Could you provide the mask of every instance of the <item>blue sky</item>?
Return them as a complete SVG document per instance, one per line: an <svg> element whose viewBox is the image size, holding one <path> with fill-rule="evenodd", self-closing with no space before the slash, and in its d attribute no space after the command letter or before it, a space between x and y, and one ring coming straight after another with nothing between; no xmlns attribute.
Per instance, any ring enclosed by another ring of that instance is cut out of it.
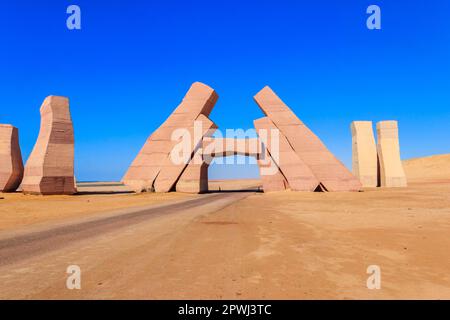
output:
<svg viewBox="0 0 450 320"><path fill-rule="evenodd" d="M39 108L46 95L62 95L70 98L76 141L76 173L78 180L116 180L120 179L150 133L158 127L178 104L193 81L201 81L213 87L221 97L210 117L222 128L253 128L252 121L263 115L251 97L268 84L347 166L351 166L351 136L349 127L351 120L399 120L402 158L408 158L450 152L450 0L409 1L404 0L388 1L324 1L233 1L102 1L98 0L22 1L18 0L0 4L0 31L2 46L0 53L0 123L11 123L19 128L21 147L25 160L31 151L39 131ZM214 166L209 170L212 178L257 176L256 166ZM82 15L82 30L71 31L66 28L66 7L72 4L80 5ZM382 30L367 30L366 25L366 8L372 4L380 5L382 12Z"/></svg>

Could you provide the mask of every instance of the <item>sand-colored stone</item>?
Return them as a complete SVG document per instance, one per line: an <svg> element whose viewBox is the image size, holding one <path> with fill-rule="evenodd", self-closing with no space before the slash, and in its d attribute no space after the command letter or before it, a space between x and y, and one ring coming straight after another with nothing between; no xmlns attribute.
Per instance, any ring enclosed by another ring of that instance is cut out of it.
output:
<svg viewBox="0 0 450 320"><path fill-rule="evenodd" d="M210 163L214 157L223 157L240 155L243 156L252 156L256 158L259 167L260 175L263 186L263 191L266 192L282 191L288 189L288 183L275 162L270 155L270 152L264 148L259 138L234 139L235 138L204 138L203 143L203 157L207 163Z"/></svg>
<svg viewBox="0 0 450 320"><path fill-rule="evenodd" d="M328 191L357 191L361 190L362 186L358 179L331 153L317 136L305 125L300 120L290 109L267 85L254 98L256 102L263 112L275 125L285 137L295 152L300 158L312 171L323 187Z"/></svg>
<svg viewBox="0 0 450 320"><path fill-rule="evenodd" d="M382 121L377 123L377 147L379 163L380 185L383 187L407 187L407 182L400 156L400 151L398 129L398 125L397 121Z"/></svg>
<svg viewBox="0 0 450 320"><path fill-rule="evenodd" d="M0 124L0 192L11 192L16 191L22 181L24 168L19 143L18 129L10 125L4 124Z"/></svg>
<svg viewBox="0 0 450 320"><path fill-rule="evenodd" d="M373 126L372 121L355 121L351 123L352 141L352 169L353 173L360 181L364 187L377 187L378 181L377 166L377 152L375 140L373 132Z"/></svg>
<svg viewBox="0 0 450 320"><path fill-rule="evenodd" d="M260 178L262 183L263 191L266 193L271 192L275 192L287 190L289 187L288 183L285 177L281 172L279 168L274 161L270 155L267 149L265 149L264 154L264 159L258 159L257 161L259 168ZM276 173L270 175L266 174L267 170L275 172Z"/></svg>
<svg viewBox="0 0 450 320"><path fill-rule="evenodd" d="M131 187L137 192L148 190L155 191L155 180L161 172L162 167L166 165L168 156L178 142L172 140L172 135L175 130L183 128L188 129L192 127L194 122L201 114L206 117L209 115L217 100L218 96L213 89L202 83L196 82L190 88L182 101L169 118L150 136L122 179L123 183Z"/></svg>
<svg viewBox="0 0 450 320"><path fill-rule="evenodd" d="M251 156L258 157L261 152L261 146L258 138L247 139L215 138L206 135L203 139L201 148L199 148L176 183L176 191L190 193L206 193L208 190L208 168L214 157L223 157L236 155Z"/></svg>
<svg viewBox="0 0 450 320"><path fill-rule="evenodd" d="M178 143L164 160L161 165L160 171L154 182L154 188L156 192L168 192L175 189L175 185L186 167L197 151L202 145L203 138L211 136L217 128L217 127L212 121L202 114L200 114L196 120L196 126L193 126L186 130L186 135L184 135L179 139ZM187 147L190 153L186 154L183 150L185 141L189 141Z"/></svg>
<svg viewBox="0 0 450 320"><path fill-rule="evenodd" d="M208 192L208 170L209 164L203 160L202 153L202 148L199 148L181 175L179 179L176 184L176 192L193 193L195 194L200 193L204 193Z"/></svg>
<svg viewBox="0 0 450 320"><path fill-rule="evenodd" d="M40 109L41 117L41 123L39 135L36 143L26 163L22 188L24 193L31 194L55 195L56 194L72 194L76 193L75 179L74 174L74 134L70 111L68 98L55 96L49 96L44 101Z"/></svg>
<svg viewBox="0 0 450 320"><path fill-rule="evenodd" d="M206 157L223 157L239 155L244 156L257 157L261 154L262 150L261 144L258 138L247 138L243 139L227 138L214 138L203 138L203 149L204 147L203 156Z"/></svg>
<svg viewBox="0 0 450 320"><path fill-rule="evenodd" d="M254 121L255 127L260 137L264 135L265 139L264 147L268 149L269 154L276 164L287 181L290 189L294 191L314 191L319 187L320 183L311 170L299 157L292 148L284 135L282 134L268 117L264 117ZM278 139L278 146L274 145L274 139ZM265 178L270 180L270 175ZM276 136L272 138L272 134L276 134ZM276 181L280 179L275 176ZM272 149L276 146L277 150Z"/></svg>
<svg viewBox="0 0 450 320"><path fill-rule="evenodd" d="M265 193L270 192L275 192L287 190L289 187L288 183L285 177L281 172L279 167L271 156L269 151L267 147L265 146L267 142L261 140L262 144L262 151L261 155L257 157L257 162L259 170L260 177L262 184L263 190Z"/></svg>

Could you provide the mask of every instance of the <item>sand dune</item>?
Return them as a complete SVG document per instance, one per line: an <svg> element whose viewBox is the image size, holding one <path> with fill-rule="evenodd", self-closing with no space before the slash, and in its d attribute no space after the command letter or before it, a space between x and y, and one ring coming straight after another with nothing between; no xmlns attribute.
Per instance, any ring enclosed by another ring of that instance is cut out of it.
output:
<svg viewBox="0 0 450 320"><path fill-rule="evenodd" d="M404 161L404 168L409 182L431 181L450 181L450 154L445 154L441 155L435 155L426 157L409 159Z"/></svg>

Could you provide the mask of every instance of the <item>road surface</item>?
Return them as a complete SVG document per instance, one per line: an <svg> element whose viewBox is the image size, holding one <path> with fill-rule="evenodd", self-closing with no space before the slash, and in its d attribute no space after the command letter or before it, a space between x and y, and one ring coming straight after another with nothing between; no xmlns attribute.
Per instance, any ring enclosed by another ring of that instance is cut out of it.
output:
<svg viewBox="0 0 450 320"><path fill-rule="evenodd" d="M220 210L252 194L248 192L229 192L204 195L198 198L167 204L157 205L140 210L122 210L116 213L96 218L82 219L48 227L41 227L37 230L32 229L23 231L13 234L0 235L0 281L2 285L0 289L0 298L43 298L48 296L37 293L42 287L52 286L52 275L57 274L64 275L66 267L70 264L90 265L88 255L81 254L79 261L73 259L71 255L75 252L95 251L94 256L107 260L109 256L113 257L118 252L114 249L132 244L129 257L133 256L133 250L140 246L145 246L149 236L157 237L163 235L168 236L171 231L176 232L195 218ZM65 297L67 293L63 287L63 294L55 293L54 298ZM22 276L20 271L31 271ZM147 250L153 250L152 246L148 246ZM28 283L24 284L24 279L29 279ZM48 270L43 274L38 271ZM61 260L67 262L60 265Z"/></svg>

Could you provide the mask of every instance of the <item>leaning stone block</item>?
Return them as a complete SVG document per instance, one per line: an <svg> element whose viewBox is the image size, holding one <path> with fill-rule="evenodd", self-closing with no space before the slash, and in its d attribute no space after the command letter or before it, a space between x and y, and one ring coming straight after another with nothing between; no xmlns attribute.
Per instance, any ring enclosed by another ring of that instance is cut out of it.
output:
<svg viewBox="0 0 450 320"><path fill-rule="evenodd" d="M71 117L69 107L69 101L66 97L50 96L44 100L40 110L41 116L41 125L38 139L26 164L22 186L23 192L27 194L41 194L45 195L62 194L72 194L76 193L76 189L74 173L74 135Z"/></svg>
<svg viewBox="0 0 450 320"><path fill-rule="evenodd" d="M168 165L167 159L177 142L172 140L172 136L177 129L184 128L190 128L196 119L201 115L207 117L216 103L218 96L214 90L206 85L196 82L190 88L180 104L174 111L170 117L149 137L122 179L123 183L131 187L137 192L155 190L155 185L157 177L159 177L161 170ZM161 188L157 189L165 189L159 184Z"/></svg>
<svg viewBox="0 0 450 320"><path fill-rule="evenodd" d="M176 192L193 193L204 193L208 192L208 170L209 164L203 160L201 147L196 153L187 166L176 184Z"/></svg>
<svg viewBox="0 0 450 320"><path fill-rule="evenodd" d="M378 182L377 173L377 152L375 140L373 132L373 126L371 121L355 121L351 123L352 141L352 167L353 173L360 181L364 187L377 187Z"/></svg>
<svg viewBox="0 0 450 320"><path fill-rule="evenodd" d="M328 191L359 191L362 186L358 179L332 154L315 134L298 119L295 115L269 87L264 87L254 98L256 102L263 112L274 124L286 138L299 158L308 166L324 188Z"/></svg>
<svg viewBox="0 0 450 320"><path fill-rule="evenodd" d="M154 184L155 192L168 192L175 188L175 184L190 161L198 149L202 147L202 141L205 136L208 137L212 135L217 128L217 127L212 121L202 114L196 119L196 124L193 123L192 127L188 128L184 130L186 135L180 136L179 142L172 150L162 163L160 172L156 178ZM183 143L188 141L187 146ZM200 133L195 131L200 130Z"/></svg>
<svg viewBox="0 0 450 320"><path fill-rule="evenodd" d="M299 157L292 148L286 138L278 129L269 118L265 117L254 121L255 127L260 137L265 136L264 141L265 139L264 145L268 150L271 157L275 162L288 183L289 187L294 191L314 191L318 188L320 183L311 170Z"/></svg>
<svg viewBox="0 0 450 320"><path fill-rule="evenodd" d="M263 187L263 191L266 193L271 192L275 192L287 190L289 187L288 183L285 177L281 172L279 168L271 156L267 148L263 147L262 153L257 159L259 169L260 177Z"/></svg>
<svg viewBox="0 0 450 320"><path fill-rule="evenodd" d="M377 146L380 170L379 169L380 177L380 185L383 187L407 187L407 182L400 156L400 152L398 130L398 126L397 121L382 121L377 123L377 136L378 142Z"/></svg>
<svg viewBox="0 0 450 320"><path fill-rule="evenodd" d="M0 124L0 192L14 192L19 186L22 180L24 168L19 143L18 129L12 126L13 125Z"/></svg>

